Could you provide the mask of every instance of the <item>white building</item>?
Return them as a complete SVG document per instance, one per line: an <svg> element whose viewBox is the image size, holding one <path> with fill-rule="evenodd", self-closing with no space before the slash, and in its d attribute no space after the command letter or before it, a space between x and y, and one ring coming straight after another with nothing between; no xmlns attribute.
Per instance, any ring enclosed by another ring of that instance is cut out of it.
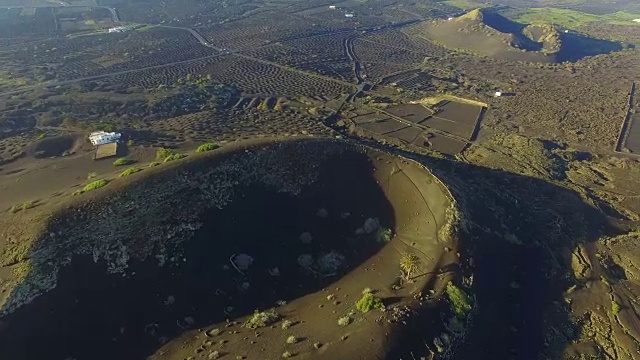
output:
<svg viewBox="0 0 640 360"><path fill-rule="evenodd" d="M640 19L633 19L632 21L639 23L640 23Z"/></svg>
<svg viewBox="0 0 640 360"><path fill-rule="evenodd" d="M110 132L110 133L102 131L94 132L88 137L93 146L116 142L121 138L121 133Z"/></svg>
<svg viewBox="0 0 640 360"><path fill-rule="evenodd" d="M500 91L496 91L494 95L496 97L500 97L502 96L502 92Z"/></svg>
<svg viewBox="0 0 640 360"><path fill-rule="evenodd" d="M344 15L346 16L345 17L349 18L353 18L354 16L354 14L348 13Z"/></svg>
<svg viewBox="0 0 640 360"><path fill-rule="evenodd" d="M329 9L333 9L331 10L336 9L336 6L335 5L331 5L330 4Z"/></svg>
<svg viewBox="0 0 640 360"><path fill-rule="evenodd" d="M108 31L108 33L122 33L131 30L131 28L129 27L123 26L119 26L117 27L109 28Z"/></svg>

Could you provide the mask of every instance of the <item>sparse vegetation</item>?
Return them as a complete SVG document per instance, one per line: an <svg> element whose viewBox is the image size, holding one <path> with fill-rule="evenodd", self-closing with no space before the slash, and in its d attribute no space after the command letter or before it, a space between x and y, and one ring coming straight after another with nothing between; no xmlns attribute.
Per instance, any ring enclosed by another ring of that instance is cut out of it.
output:
<svg viewBox="0 0 640 360"><path fill-rule="evenodd" d="M185 154L178 153L174 153L174 154L167 156L164 160L164 162L168 162L178 160L187 157L187 155Z"/></svg>
<svg viewBox="0 0 640 360"><path fill-rule="evenodd" d="M459 318L464 318L472 309L472 302L468 295L461 289L453 284L451 281L447 285L446 291L453 313Z"/></svg>
<svg viewBox="0 0 640 360"><path fill-rule="evenodd" d="M91 180L97 177L97 173L93 172L89 172L87 176L87 180Z"/></svg>
<svg viewBox="0 0 640 360"><path fill-rule="evenodd" d="M83 188L75 192L74 191L74 195L78 195L87 192L95 190L103 187L107 185L108 184L108 180L103 179L99 179L92 182L88 184Z"/></svg>
<svg viewBox="0 0 640 360"><path fill-rule="evenodd" d="M118 158L120 159L116 159L113 163L114 166L125 166L130 164L133 162L129 159L123 158Z"/></svg>
<svg viewBox="0 0 640 360"><path fill-rule="evenodd" d="M403 277L405 281L409 281L415 272L418 268L420 260L418 256L412 253L410 253L405 255L401 258L400 265Z"/></svg>
<svg viewBox="0 0 640 360"><path fill-rule="evenodd" d="M21 204L22 210L25 210L33 208L35 206L35 202L31 201L28 201Z"/></svg>
<svg viewBox="0 0 640 360"><path fill-rule="evenodd" d="M290 352L289 351L285 351L284 353L283 351L282 357L285 358L289 358L293 357L293 354Z"/></svg>
<svg viewBox="0 0 640 360"><path fill-rule="evenodd" d="M120 172L119 177L125 177L141 171L142 171L142 169L137 167L133 167L127 169L121 173Z"/></svg>
<svg viewBox="0 0 640 360"><path fill-rule="evenodd" d="M290 328L293 324L293 322L289 320L284 320L281 325L282 330L286 330Z"/></svg>
<svg viewBox="0 0 640 360"><path fill-rule="evenodd" d="M136 145L134 140L132 139L131 139L127 141L127 145L128 147L132 147Z"/></svg>
<svg viewBox="0 0 640 360"><path fill-rule="evenodd" d="M364 313L366 313L373 309L384 310L385 307L381 299L375 295L371 293L365 293L360 300L356 301L356 309Z"/></svg>
<svg viewBox="0 0 640 360"><path fill-rule="evenodd" d="M345 316L338 319L338 325L343 327L348 325L351 323L351 319L349 316Z"/></svg>
<svg viewBox="0 0 640 360"><path fill-rule="evenodd" d="M159 165L161 164L157 162L150 162L148 166L149 168L158 166Z"/></svg>
<svg viewBox="0 0 640 360"><path fill-rule="evenodd" d="M12 272L14 276L16 281L19 281L24 279L27 275L31 269L31 261L29 260L25 260L21 261L13 267Z"/></svg>
<svg viewBox="0 0 640 360"><path fill-rule="evenodd" d="M8 245L5 249L0 260L0 266L8 266L16 264L26 259L26 256L30 248L30 245L28 241L20 241L20 242Z"/></svg>
<svg viewBox="0 0 640 360"><path fill-rule="evenodd" d="M256 310L252 316L244 325L245 327L253 329L264 327L272 324L278 320L281 316L273 309L267 311L259 312Z"/></svg>
<svg viewBox="0 0 640 360"><path fill-rule="evenodd" d="M298 338L296 336L292 335L290 336L286 339L286 343L289 344L294 344L298 342Z"/></svg>
<svg viewBox="0 0 640 360"><path fill-rule="evenodd" d="M170 149L166 148L161 148L156 151L156 158L159 159L165 159L174 154L174 151Z"/></svg>
<svg viewBox="0 0 640 360"><path fill-rule="evenodd" d="M614 315L618 315L620 311L620 305L617 301L613 300L611 302L611 310Z"/></svg>
<svg viewBox="0 0 640 360"><path fill-rule="evenodd" d="M382 228L381 226L376 232L376 241L380 243L385 243L390 241L393 235L392 230L387 228Z"/></svg>
<svg viewBox="0 0 640 360"><path fill-rule="evenodd" d="M207 143L200 145L196 150L197 153L199 153L211 151L216 149L220 147L219 146L213 143Z"/></svg>

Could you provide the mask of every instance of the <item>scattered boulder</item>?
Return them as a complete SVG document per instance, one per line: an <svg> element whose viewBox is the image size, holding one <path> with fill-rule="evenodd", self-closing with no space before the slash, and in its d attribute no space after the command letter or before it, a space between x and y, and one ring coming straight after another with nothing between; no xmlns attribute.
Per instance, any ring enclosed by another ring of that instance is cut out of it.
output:
<svg viewBox="0 0 640 360"><path fill-rule="evenodd" d="M297 261L300 266L304 268L311 268L314 262L313 257L309 254L303 254L298 257Z"/></svg>
<svg viewBox="0 0 640 360"><path fill-rule="evenodd" d="M325 254L318 259L318 269L321 273L326 274L332 274L338 271L343 265L345 261L345 256L334 251L328 252L330 253Z"/></svg>
<svg viewBox="0 0 640 360"><path fill-rule="evenodd" d="M300 241L304 244L309 244L311 243L313 239L311 233L307 232L303 232L299 237Z"/></svg>
<svg viewBox="0 0 640 360"><path fill-rule="evenodd" d="M246 254L242 253L234 257L232 261L236 266L239 270L244 271L248 270L253 263L254 259L250 256Z"/></svg>
<svg viewBox="0 0 640 360"><path fill-rule="evenodd" d="M316 215L321 218L325 218L328 217L328 213L327 209L323 208L321 208L317 211Z"/></svg>

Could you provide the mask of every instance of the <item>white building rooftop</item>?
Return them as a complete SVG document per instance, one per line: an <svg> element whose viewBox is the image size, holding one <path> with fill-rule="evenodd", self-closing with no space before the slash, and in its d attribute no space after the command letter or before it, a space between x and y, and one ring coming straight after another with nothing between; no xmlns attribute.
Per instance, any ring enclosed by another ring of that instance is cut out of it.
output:
<svg viewBox="0 0 640 360"><path fill-rule="evenodd" d="M94 132L90 134L89 139L93 146L99 145L117 142L121 137L121 133L111 132L97 131L99 132Z"/></svg>

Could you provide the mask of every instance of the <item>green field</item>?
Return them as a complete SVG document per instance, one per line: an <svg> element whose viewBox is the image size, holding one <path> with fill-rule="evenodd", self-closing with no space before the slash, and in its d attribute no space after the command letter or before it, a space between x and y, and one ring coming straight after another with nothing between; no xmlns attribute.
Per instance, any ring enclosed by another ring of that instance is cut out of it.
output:
<svg viewBox="0 0 640 360"><path fill-rule="evenodd" d="M484 7L484 2L482 1L462 0L445 0L444 3L461 9L468 10Z"/></svg>
<svg viewBox="0 0 640 360"><path fill-rule="evenodd" d="M515 20L522 23L550 23L563 26L569 28L577 28L588 23L595 22L605 22L618 25L640 25L640 24L631 20L640 18L640 14L633 14L625 12L618 12L600 16L572 10L552 8L531 8L517 14Z"/></svg>

